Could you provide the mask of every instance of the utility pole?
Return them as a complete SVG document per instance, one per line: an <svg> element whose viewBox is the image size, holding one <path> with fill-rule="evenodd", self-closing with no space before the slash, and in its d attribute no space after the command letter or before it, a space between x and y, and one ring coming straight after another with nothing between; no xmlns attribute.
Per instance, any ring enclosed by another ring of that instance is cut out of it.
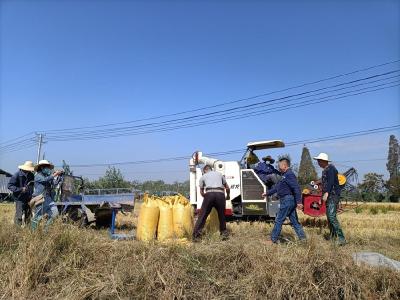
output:
<svg viewBox="0 0 400 300"><path fill-rule="evenodd" d="M38 137L38 144L37 159L37 165L39 162L42 148L43 140L43 134L39 134Z"/></svg>

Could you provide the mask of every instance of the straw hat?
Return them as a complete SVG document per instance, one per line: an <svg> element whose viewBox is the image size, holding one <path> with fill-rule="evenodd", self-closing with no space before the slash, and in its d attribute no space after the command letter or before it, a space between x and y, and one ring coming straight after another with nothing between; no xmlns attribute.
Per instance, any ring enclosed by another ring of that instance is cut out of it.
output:
<svg viewBox="0 0 400 300"><path fill-rule="evenodd" d="M18 168L25 171L33 172L34 170L34 165L32 161L24 161L26 162L22 165L19 165Z"/></svg>
<svg viewBox="0 0 400 300"><path fill-rule="evenodd" d="M321 160L329 162L331 162L331 160L329 160L329 158L328 154L324 153L320 153L317 157L312 157L316 160Z"/></svg>
<svg viewBox="0 0 400 300"><path fill-rule="evenodd" d="M53 167L55 166L48 161L46 160L40 160L38 164L35 166L34 170L37 171L40 166L49 166L51 170L52 169L55 168Z"/></svg>
<svg viewBox="0 0 400 300"><path fill-rule="evenodd" d="M268 161L272 164L276 161L269 155L267 156L262 158L263 161Z"/></svg>

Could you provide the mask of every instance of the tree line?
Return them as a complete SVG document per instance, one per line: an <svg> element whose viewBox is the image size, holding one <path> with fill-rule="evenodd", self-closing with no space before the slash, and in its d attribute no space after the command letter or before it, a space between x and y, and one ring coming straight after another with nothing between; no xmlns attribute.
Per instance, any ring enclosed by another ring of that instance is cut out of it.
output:
<svg viewBox="0 0 400 300"><path fill-rule="evenodd" d="M400 196L400 149L398 140L393 134L389 138L389 148L386 166L389 174L389 179L384 181L384 175L373 172L368 173L364 175L362 182L357 185L357 191L360 197L366 201L384 201L399 202ZM125 188L153 194L172 193L180 193L189 196L190 182L186 181L181 182L167 183L162 180L150 180L141 182L137 180L131 181L127 181L120 170L116 167L110 166L102 177L93 181L85 178L85 189L106 189ZM308 148L304 145L299 166L294 163L293 168L298 177L299 182L302 187L307 186L312 181L318 178L316 167L313 161ZM71 172L67 164L64 161L64 169Z"/></svg>

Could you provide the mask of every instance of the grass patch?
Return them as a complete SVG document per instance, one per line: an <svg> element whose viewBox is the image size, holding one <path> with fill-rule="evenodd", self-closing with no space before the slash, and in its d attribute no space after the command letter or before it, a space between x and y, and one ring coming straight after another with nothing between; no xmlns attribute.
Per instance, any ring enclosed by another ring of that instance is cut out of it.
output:
<svg viewBox="0 0 400 300"><path fill-rule="evenodd" d="M371 207L369 210L371 214L375 215L378 214L379 210L377 207Z"/></svg>
<svg viewBox="0 0 400 300"><path fill-rule="evenodd" d="M304 244L297 244L291 226L284 226L282 235L291 241L283 245L267 246L263 243L272 229L272 223L256 222L240 222L227 224L232 236L228 241L221 241L217 235L207 237L199 243L145 243L134 241L111 241L104 230L84 229L58 221L46 231L42 230L33 233L28 230L15 228L11 223L12 217L6 216L0 228L0 298L7 299L129 299L133 298L166 299L334 299L342 298L393 299L400 297L400 273L389 270L355 265L351 256L354 252L364 250L377 251L394 259L400 260L400 214L389 210L386 214L375 214L347 212L338 216L349 244L344 247L337 247L323 239L323 233L327 231L326 218L315 219L299 214L302 224L311 224L304 229L310 240ZM122 217L120 224L124 228L135 222L135 214Z"/></svg>

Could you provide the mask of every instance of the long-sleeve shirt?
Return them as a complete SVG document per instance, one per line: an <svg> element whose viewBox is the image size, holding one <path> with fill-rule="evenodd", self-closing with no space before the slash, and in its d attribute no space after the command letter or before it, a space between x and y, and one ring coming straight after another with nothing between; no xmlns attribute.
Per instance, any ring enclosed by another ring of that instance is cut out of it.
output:
<svg viewBox="0 0 400 300"><path fill-rule="evenodd" d="M50 175L51 176L45 176L43 173L39 172L35 174L34 185L34 191L33 195L36 196L42 194L44 194L44 196L48 196L52 197L53 184L54 180L54 176Z"/></svg>
<svg viewBox="0 0 400 300"><path fill-rule="evenodd" d="M12 192L15 199L19 201L28 201L31 199L32 193L32 186L28 184L34 180L34 175L30 172L25 172L21 170L20 170L14 174L10 179L7 188ZM24 187L26 188L26 192L22 192L22 191Z"/></svg>
<svg viewBox="0 0 400 300"><path fill-rule="evenodd" d="M292 170L288 169L285 173L282 174L282 178L273 188L268 191L267 195L270 196L276 193L277 193L279 198L282 198L288 195L293 195L296 203L302 203L300 188L296 177Z"/></svg>
<svg viewBox="0 0 400 300"><path fill-rule="evenodd" d="M340 188L338 178L338 172L334 165L330 164L323 170L322 175L322 192L324 193L328 192L329 194L333 193L338 196L340 196Z"/></svg>
<svg viewBox="0 0 400 300"><path fill-rule="evenodd" d="M261 162L263 163L258 163L254 170L255 172L260 178L263 182L266 182L267 180L267 175L275 174L279 175L280 173L279 171L275 169L273 165L269 164L265 163L267 162Z"/></svg>

